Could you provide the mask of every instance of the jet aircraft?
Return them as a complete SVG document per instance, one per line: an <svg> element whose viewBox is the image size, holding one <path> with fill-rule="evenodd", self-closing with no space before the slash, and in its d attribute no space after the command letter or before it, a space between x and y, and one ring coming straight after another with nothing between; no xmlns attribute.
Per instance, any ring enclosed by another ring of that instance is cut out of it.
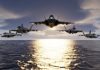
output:
<svg viewBox="0 0 100 70"><path fill-rule="evenodd" d="M44 21L35 22L31 22L29 23L33 23L37 25L38 24L45 24L47 26L51 27L51 28L58 25L59 24L64 24L68 25L69 24L74 24L71 22L66 22L60 21L56 19L55 19L54 15L50 15L49 18L44 20Z"/></svg>
<svg viewBox="0 0 100 70"><path fill-rule="evenodd" d="M68 29L64 26L65 30L58 30L60 31L64 31L70 34L79 33L77 32L82 32L82 30L77 30L75 26L72 27L74 28Z"/></svg>
<svg viewBox="0 0 100 70"><path fill-rule="evenodd" d="M11 31L7 32L3 32L5 33L1 34L1 37L8 37L6 38L17 36L21 36L21 34L17 34L17 32L15 33L11 33Z"/></svg>
<svg viewBox="0 0 100 70"><path fill-rule="evenodd" d="M83 35L78 35L80 36L84 36L88 38L98 38L100 35L96 35L95 33L91 33L91 29L88 34L85 34L83 31Z"/></svg>
<svg viewBox="0 0 100 70"><path fill-rule="evenodd" d="M22 23L20 26L18 26L16 30L10 30L12 31L16 31L18 33L26 33L32 31L36 31L38 30L34 30L32 29L33 25L32 24L30 28L28 28L24 27Z"/></svg>

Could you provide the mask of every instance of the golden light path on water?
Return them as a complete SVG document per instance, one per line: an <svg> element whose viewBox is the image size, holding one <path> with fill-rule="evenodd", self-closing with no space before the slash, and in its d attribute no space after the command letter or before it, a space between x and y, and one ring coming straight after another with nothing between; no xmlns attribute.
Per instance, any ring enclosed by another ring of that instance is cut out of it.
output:
<svg viewBox="0 0 100 70"><path fill-rule="evenodd" d="M37 58L36 59L37 66L42 70L70 70L70 68L68 68L71 62L75 60L73 59L68 59L66 58L71 58L70 54L71 55L74 55L75 53L73 50L75 43L73 40L68 40L64 39L66 40L62 39L39 39L41 40L36 40L35 42L35 46L32 47L34 47L36 52L35 53L33 57ZM34 42L33 43L34 45Z"/></svg>

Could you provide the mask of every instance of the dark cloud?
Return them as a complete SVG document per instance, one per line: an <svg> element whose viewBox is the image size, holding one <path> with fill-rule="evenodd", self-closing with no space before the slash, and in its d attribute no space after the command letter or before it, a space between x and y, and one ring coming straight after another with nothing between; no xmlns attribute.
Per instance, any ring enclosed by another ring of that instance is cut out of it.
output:
<svg viewBox="0 0 100 70"><path fill-rule="evenodd" d="M79 0L0 0L0 5L5 8L9 10L15 12L13 13L24 14L30 14L34 16L35 15L45 16L45 14L53 14L58 15L55 13L62 14L63 17L64 15L67 19L71 19L76 20L74 19L78 20L76 19L82 19L86 17L87 13L88 12L84 12L80 7L80 4L83 2Z"/></svg>
<svg viewBox="0 0 100 70"><path fill-rule="evenodd" d="M13 26L18 25L23 23L26 24L30 24L26 22L30 22L31 20L35 21L42 20L44 17L45 16L52 14L55 14L53 15L60 17L58 16L63 17L67 22L67 20L70 21L70 20L75 21L80 20L86 18L89 13L80 8L80 6L83 1L81 0L0 0L0 7L2 7L12 12L13 13L21 15L26 15L22 18L18 19L14 19L6 20L6 22Z"/></svg>

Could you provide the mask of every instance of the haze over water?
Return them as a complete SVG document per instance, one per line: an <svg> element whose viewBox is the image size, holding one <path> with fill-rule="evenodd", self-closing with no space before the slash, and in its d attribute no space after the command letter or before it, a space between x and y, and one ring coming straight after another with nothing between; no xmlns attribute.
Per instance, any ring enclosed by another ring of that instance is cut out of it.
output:
<svg viewBox="0 0 100 70"><path fill-rule="evenodd" d="M94 47L97 48L99 41L94 40L96 41L89 40L85 41L86 40L82 40L74 41L76 40L59 39L40 39L36 40L26 40L28 41L20 40L16 40L4 41L0 41L0 70L99 70L100 68L100 51L95 49L94 48ZM93 47L92 45L93 43Z"/></svg>

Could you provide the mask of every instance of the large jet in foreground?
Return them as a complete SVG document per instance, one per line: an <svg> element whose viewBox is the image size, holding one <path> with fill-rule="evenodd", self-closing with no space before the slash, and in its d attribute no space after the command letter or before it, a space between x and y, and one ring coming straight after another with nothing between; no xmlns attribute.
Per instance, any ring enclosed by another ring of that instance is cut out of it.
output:
<svg viewBox="0 0 100 70"><path fill-rule="evenodd" d="M69 29L67 29L64 25L65 30L58 30L60 31L64 31L70 34L74 34L80 32L84 32L81 30L76 29L76 28L74 25L73 28Z"/></svg>
<svg viewBox="0 0 100 70"><path fill-rule="evenodd" d="M100 35L96 35L95 33L91 33L91 29L88 34L85 34L83 31L83 35L78 35L80 36L84 36L88 38L98 38Z"/></svg>
<svg viewBox="0 0 100 70"><path fill-rule="evenodd" d="M46 19L43 21L36 22L32 22L30 23L39 24L45 24L47 26L51 27L51 28L58 25L59 24L67 24L65 25L70 24L74 24L71 22L66 22L60 21L56 19L55 19L53 15L50 15L48 19Z"/></svg>
<svg viewBox="0 0 100 70"><path fill-rule="evenodd" d="M10 30L12 31L16 31L18 33L26 33L32 31L36 31L38 30L34 30L32 29L33 25L32 24L30 28L28 28L24 27L22 23L20 26L18 26L16 30Z"/></svg>

